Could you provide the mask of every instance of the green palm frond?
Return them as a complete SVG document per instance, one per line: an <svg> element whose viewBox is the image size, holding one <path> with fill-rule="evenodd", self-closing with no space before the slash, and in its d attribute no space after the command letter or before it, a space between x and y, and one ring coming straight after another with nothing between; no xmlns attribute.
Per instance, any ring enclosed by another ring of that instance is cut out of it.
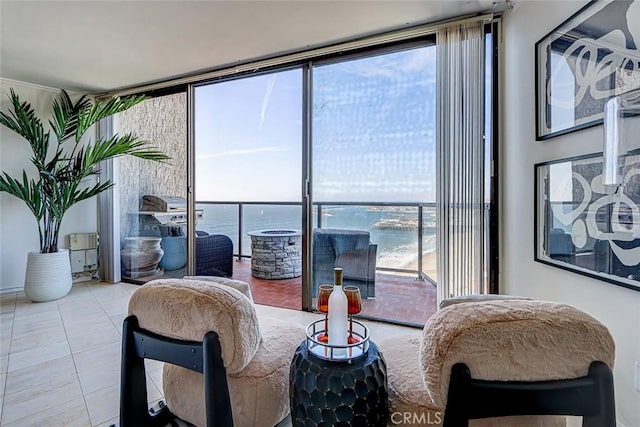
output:
<svg viewBox="0 0 640 427"><path fill-rule="evenodd" d="M45 207L41 192L41 183L27 177L26 172L23 171L22 183L15 179L5 172L0 177L0 191L6 192L25 202L38 221L43 217Z"/></svg>
<svg viewBox="0 0 640 427"><path fill-rule="evenodd" d="M74 102L65 90L52 104L52 117L48 122L58 143L50 149L50 132L45 130L43 124L29 103L21 101L18 95L11 89L9 96L11 109L8 113L0 112L0 123L23 137L31 146L34 155L30 158L38 177L29 179L25 170L19 180L4 172L0 176L0 192L6 192L25 202L34 215L38 223L40 242L40 251L44 253L57 251L60 226L66 212L77 203L95 196L114 186L112 181L87 183L87 179L97 173L99 163L118 156L129 155L153 161L165 161L170 158L161 151L133 134L115 135L109 138L99 138L94 142L81 143L84 134L99 121L112 115L126 110L146 99L141 96L118 98L94 102L84 96Z"/></svg>
<svg viewBox="0 0 640 427"><path fill-rule="evenodd" d="M90 107L91 103L86 95L82 96L79 100L74 103L71 99L67 92L63 90L59 98L55 100L52 105L53 113L53 118L49 122L57 139L59 144L76 133L78 122L78 116L81 111Z"/></svg>
<svg viewBox="0 0 640 427"><path fill-rule="evenodd" d="M141 102L145 99L143 96L132 96L123 98L117 97L112 98L106 101L99 101L87 108L81 109L77 117L78 121L75 137L78 143L86 131L93 125L105 118L126 110Z"/></svg>
<svg viewBox="0 0 640 427"><path fill-rule="evenodd" d="M32 161L36 166L44 164L49 146L49 132L45 132L41 120L36 116L33 108L26 102L21 102L18 95L11 88L9 96L13 110L6 114L0 111L0 124L12 130L29 142L33 152L33 156Z"/></svg>

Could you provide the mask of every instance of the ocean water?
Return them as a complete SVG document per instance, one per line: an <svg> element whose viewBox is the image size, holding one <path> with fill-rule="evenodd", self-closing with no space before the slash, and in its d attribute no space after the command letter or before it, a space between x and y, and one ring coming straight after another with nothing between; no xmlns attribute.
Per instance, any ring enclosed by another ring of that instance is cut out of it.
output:
<svg viewBox="0 0 640 427"><path fill-rule="evenodd" d="M371 241L378 245L378 267L399 268L406 268L418 259L418 233L417 226L418 209L410 207L333 206L322 206L322 227L361 230L370 231ZM301 229L301 206L265 205L243 205L243 214L242 255L250 255L250 238L246 233L253 230L270 229ZM198 204L197 209L203 209L203 217L198 223L196 228L211 233L227 234L234 242L234 253L238 252L238 205L220 205ZM423 215L424 228L423 235L423 255L435 251L435 208L424 208ZM317 212L314 208L314 227L317 227ZM405 227L390 227L389 225L405 225Z"/></svg>

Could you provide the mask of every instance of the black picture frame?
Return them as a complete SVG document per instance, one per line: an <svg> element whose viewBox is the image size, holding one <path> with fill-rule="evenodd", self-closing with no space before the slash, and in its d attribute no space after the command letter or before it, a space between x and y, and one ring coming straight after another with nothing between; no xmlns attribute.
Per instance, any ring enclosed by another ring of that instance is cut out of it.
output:
<svg viewBox="0 0 640 427"><path fill-rule="evenodd" d="M635 290L640 292L640 155L626 156L623 171L624 185L619 187L602 186L603 158L600 153L535 164L534 215L534 260L549 265Z"/></svg>
<svg viewBox="0 0 640 427"><path fill-rule="evenodd" d="M535 44L536 140L539 141L602 124L604 105L609 98L640 87L640 18L640 0L593 0L545 36Z"/></svg>

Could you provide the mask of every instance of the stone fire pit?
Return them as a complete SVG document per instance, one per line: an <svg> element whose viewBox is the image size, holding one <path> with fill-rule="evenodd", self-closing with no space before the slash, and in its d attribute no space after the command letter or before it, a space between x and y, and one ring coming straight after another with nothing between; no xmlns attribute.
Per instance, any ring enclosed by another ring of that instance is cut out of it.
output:
<svg viewBox="0 0 640 427"><path fill-rule="evenodd" d="M300 230L257 230L246 233L251 237L251 268L253 277L271 280L292 278L301 276L302 272L301 253L302 243Z"/></svg>

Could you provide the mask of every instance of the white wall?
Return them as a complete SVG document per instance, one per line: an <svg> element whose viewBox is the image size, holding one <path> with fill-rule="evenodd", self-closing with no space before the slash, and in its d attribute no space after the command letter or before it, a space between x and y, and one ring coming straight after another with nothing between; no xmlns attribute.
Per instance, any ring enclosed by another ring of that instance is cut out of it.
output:
<svg viewBox="0 0 640 427"><path fill-rule="evenodd" d="M534 202L534 163L601 151L603 134L602 125L540 142L535 142L534 77L534 43L587 3L583 1L520 1L515 10L508 11L504 17L504 109L503 142L501 162L502 208L501 292L511 294L524 295L536 298L567 303L587 312L605 324L613 334L616 344L616 363L614 373L618 422L626 427L640 426L640 392L633 390L634 362L640 360L640 292L617 286L539 263L534 262L533 240Z"/></svg>
<svg viewBox="0 0 640 427"><path fill-rule="evenodd" d="M27 252L40 250L37 225L32 214L23 202L3 192L0 195L0 292L23 289ZM6 95L12 87L23 101L30 102L39 117L47 123L49 119L51 102L59 92L59 90L0 78L0 107L3 112L8 111L9 101ZM27 142L11 131L3 127L0 130L0 169L15 177L22 175L22 170L26 170L29 175L33 175L34 170L29 161L31 150ZM63 221L60 232L60 247L66 247L65 239L67 234L79 232L97 232L97 221L96 198L78 203L68 212Z"/></svg>

